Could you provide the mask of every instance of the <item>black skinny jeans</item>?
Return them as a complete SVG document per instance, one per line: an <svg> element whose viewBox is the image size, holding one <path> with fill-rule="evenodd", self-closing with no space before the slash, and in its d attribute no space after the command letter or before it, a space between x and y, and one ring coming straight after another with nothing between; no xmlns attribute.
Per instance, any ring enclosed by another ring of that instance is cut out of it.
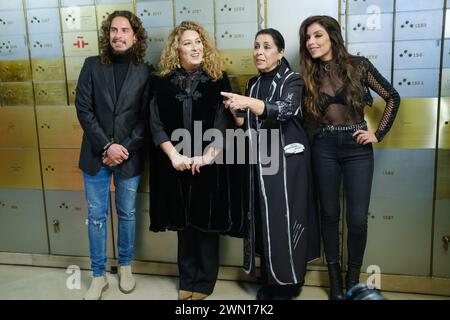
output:
<svg viewBox="0 0 450 320"><path fill-rule="evenodd" d="M324 245L325 255L328 263L335 263L340 261L339 250L340 193L341 182L343 177L343 183L347 210L346 213L348 234L347 241L349 267L360 268L362 264L367 240L367 227L368 213L374 166L372 144L362 145L357 143L351 132L319 132L315 134L312 148L313 158L313 168L320 202L321 220L321 229Z"/></svg>

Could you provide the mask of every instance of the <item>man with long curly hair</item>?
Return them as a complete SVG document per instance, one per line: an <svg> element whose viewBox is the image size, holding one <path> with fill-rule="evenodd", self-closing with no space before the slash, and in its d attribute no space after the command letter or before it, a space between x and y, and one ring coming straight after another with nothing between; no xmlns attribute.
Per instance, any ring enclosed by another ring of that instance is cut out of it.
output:
<svg viewBox="0 0 450 320"><path fill-rule="evenodd" d="M135 206L138 186L143 168L143 153L145 121L150 90L150 70L143 60L146 48L147 35L139 18L129 11L115 11L102 23L100 43L100 55L87 58L81 71L76 92L76 108L79 121L84 131L82 142L79 165L83 173L86 197L88 206L88 229L91 263L93 271L93 279L90 287L84 296L86 300L100 299L103 291L109 286L106 274L107 250L107 224L109 207L110 185L111 176L114 175L115 195L118 217L119 289L124 293L132 293L136 284L131 271L131 263L134 253L135 229Z"/></svg>

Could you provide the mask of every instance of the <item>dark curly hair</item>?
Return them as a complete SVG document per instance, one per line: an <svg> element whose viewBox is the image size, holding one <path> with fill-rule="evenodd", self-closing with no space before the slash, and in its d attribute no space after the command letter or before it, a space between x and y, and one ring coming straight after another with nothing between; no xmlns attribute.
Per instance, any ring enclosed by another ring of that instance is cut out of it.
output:
<svg viewBox="0 0 450 320"><path fill-rule="evenodd" d="M102 64L111 64L111 54L110 37L109 33L112 20L117 17L124 17L129 21L137 40L135 44L131 48L132 55L132 59L135 64L143 63L144 61L145 52L147 47L147 34L142 24L141 20L130 11L122 10L124 11L115 11L108 16L106 20L104 20L101 27L100 44L100 58Z"/></svg>

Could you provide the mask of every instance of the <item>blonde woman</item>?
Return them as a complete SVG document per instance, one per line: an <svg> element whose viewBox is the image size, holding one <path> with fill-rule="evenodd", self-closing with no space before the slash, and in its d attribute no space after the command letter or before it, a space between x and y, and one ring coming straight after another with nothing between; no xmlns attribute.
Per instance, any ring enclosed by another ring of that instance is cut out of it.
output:
<svg viewBox="0 0 450 320"><path fill-rule="evenodd" d="M229 197L228 172L227 166L215 163L214 159L222 150L220 144L207 149L211 142L201 139L207 129L218 129L224 134L225 129L232 120L231 114L223 108L220 91L230 91L230 84L226 75L222 70L221 61L217 51L212 44L205 29L196 22L184 21L171 32L161 57L160 70L155 82L155 94L150 107L150 124L153 142L155 146L151 153L150 168L150 199L151 231L176 230L178 236L179 299L204 299L213 292L218 273L219 261L219 233L225 233L231 230L232 222ZM178 142L170 139L175 130L183 132L191 137L191 143L181 151L175 148ZM194 130L194 126L201 127L199 132Z"/></svg>

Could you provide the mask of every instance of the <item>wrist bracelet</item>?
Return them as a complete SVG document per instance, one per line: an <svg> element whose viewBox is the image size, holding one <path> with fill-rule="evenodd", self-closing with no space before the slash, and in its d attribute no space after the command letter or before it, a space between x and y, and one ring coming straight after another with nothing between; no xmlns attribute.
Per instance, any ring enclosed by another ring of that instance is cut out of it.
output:
<svg viewBox="0 0 450 320"><path fill-rule="evenodd" d="M109 148L113 143L114 142L109 142L104 146L103 150L104 150L102 154L102 158L104 158L107 154L107 152Z"/></svg>
<svg viewBox="0 0 450 320"><path fill-rule="evenodd" d="M103 150L106 151L113 143L114 142L109 142L104 146Z"/></svg>

